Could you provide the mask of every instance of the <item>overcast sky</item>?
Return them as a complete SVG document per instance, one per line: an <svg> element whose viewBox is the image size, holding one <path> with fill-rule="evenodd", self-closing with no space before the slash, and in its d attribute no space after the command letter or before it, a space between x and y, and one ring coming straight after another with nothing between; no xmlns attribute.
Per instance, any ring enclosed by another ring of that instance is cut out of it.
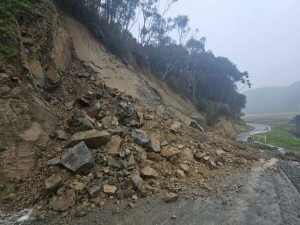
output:
<svg viewBox="0 0 300 225"><path fill-rule="evenodd" d="M225 56L235 63L241 71L248 71L254 88L269 86L286 86L296 81L300 80L300 0L179 0L171 9L166 16L171 17L178 15L188 15L190 19L190 26L194 29L199 28L198 37L205 36L207 39L207 49L212 50L216 55Z"/></svg>

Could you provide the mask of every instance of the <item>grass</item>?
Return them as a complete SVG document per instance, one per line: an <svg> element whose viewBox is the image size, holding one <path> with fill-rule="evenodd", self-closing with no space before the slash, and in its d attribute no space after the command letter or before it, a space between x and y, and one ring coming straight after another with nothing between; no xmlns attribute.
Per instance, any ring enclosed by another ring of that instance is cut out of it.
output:
<svg viewBox="0 0 300 225"><path fill-rule="evenodd" d="M4 184L6 183L0 182L0 191L4 190L6 185Z"/></svg>
<svg viewBox="0 0 300 225"><path fill-rule="evenodd" d="M272 132L268 133L267 134L267 142L265 143L279 147L281 147L287 150L298 151L300 151L300 138L295 137L285 131L281 129L279 125L274 125L272 129ZM264 143L264 136L266 135L257 135L253 137L256 141L258 137L259 138L259 142Z"/></svg>

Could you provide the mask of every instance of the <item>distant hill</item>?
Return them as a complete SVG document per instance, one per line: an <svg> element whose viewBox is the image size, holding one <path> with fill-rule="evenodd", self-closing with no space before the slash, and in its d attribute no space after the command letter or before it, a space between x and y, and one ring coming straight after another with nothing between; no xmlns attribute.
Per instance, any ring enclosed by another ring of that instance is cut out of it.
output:
<svg viewBox="0 0 300 225"><path fill-rule="evenodd" d="M244 92L247 98L247 103L246 108L244 111L245 114L250 114L273 113L295 112L300 111L300 81L299 81L287 87L268 87L251 90Z"/></svg>

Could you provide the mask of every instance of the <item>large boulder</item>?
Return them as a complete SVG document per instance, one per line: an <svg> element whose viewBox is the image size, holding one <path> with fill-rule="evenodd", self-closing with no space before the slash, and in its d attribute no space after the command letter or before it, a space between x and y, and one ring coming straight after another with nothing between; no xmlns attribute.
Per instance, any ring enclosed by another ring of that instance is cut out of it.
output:
<svg viewBox="0 0 300 225"><path fill-rule="evenodd" d="M72 147L81 142L84 141L86 145L90 148L95 149L107 143L110 139L110 134L106 131L99 131L95 129L90 130L81 132L79 132L75 133L70 139L66 147L68 148Z"/></svg>
<svg viewBox="0 0 300 225"><path fill-rule="evenodd" d="M139 144L143 145L144 146L148 144L149 144L150 140L147 133L144 131L140 129L134 129L132 132L132 136L135 141Z"/></svg>
<svg viewBox="0 0 300 225"><path fill-rule="evenodd" d="M91 168L95 165L95 163L94 159L93 159L90 151L83 141L71 149L70 149L62 156L61 163L64 167L73 172L77 174L89 172Z"/></svg>

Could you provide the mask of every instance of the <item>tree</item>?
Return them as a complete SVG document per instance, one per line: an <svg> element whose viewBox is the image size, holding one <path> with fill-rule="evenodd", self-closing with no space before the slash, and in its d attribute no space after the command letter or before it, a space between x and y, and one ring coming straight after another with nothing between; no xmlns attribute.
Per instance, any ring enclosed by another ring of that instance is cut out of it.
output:
<svg viewBox="0 0 300 225"><path fill-rule="evenodd" d="M184 15L178 15L174 20L174 24L177 29L178 33L179 44L181 45L184 44L186 38L188 34L191 30L191 28L189 26L189 20L188 16Z"/></svg>

